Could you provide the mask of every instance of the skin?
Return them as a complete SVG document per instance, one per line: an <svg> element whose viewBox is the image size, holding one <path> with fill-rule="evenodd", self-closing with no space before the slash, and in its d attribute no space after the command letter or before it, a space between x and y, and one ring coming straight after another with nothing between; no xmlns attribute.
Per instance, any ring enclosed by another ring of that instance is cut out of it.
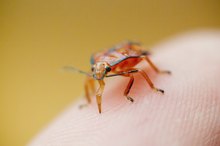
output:
<svg viewBox="0 0 220 146"><path fill-rule="evenodd" d="M105 80L106 84L103 95L102 101L103 105L102 114L98 114L95 97L92 98L92 103L85 108L79 110L78 106L86 101L84 98L71 106L62 114L57 118L32 141L28 146L43 146L41 145L60 146L115 146L219 146L220 144L220 57L220 32L212 31L207 32L201 32L191 33L180 36L156 46L155 52L153 52L152 60L162 69L168 69L172 71L172 75L158 75L143 62L137 65L137 67L144 69L149 75L156 86L165 90L165 95L152 91L146 82L140 75L134 75L135 81L130 94L134 99L133 103L129 102L122 94L130 78L122 77L117 77Z"/></svg>

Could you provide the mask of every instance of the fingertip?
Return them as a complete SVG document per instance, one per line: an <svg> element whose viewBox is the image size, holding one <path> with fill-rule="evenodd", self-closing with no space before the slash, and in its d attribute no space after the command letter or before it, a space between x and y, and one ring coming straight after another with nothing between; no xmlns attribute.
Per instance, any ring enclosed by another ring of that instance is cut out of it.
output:
<svg viewBox="0 0 220 146"><path fill-rule="evenodd" d="M172 76L161 76L155 73L145 63L141 63L139 67L145 69L156 86L163 87L158 91L161 93L167 92L163 96L152 91L143 78L139 75L135 75L135 82L130 93L135 100L134 104L129 104L129 101L123 96L123 92L128 82L127 78L117 78L106 81L106 88L103 95L102 110L98 108L96 103L94 102L87 107L80 110L75 108L78 103L74 105L53 122L35 141L32 145L55 145L58 143L62 145L79 145L83 146L89 145L93 146L98 145L114 146L123 145L129 146L134 145L144 146L147 145L161 145L166 146L175 144L178 145L202 145L208 138L212 139L213 135L219 132L218 121L216 118L219 114L219 102L215 99L219 97L219 92L218 88L220 85L218 72L220 72L219 68L220 62L219 54L220 38L220 32L216 38L215 35L211 37L199 34L195 35L188 35L168 42L167 44L159 45L160 50L153 54L152 59L158 67L172 69ZM217 135L215 139L220 139Z"/></svg>

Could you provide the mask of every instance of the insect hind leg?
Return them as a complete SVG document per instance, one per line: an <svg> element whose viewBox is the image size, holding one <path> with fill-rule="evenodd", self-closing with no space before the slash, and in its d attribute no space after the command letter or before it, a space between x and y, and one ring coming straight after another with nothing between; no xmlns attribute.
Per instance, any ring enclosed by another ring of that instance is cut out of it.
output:
<svg viewBox="0 0 220 146"><path fill-rule="evenodd" d="M148 62L151 67L152 67L155 72L165 74L171 74L171 71L165 70L161 70L157 67L156 66L149 58L147 55L144 55L140 57L142 58Z"/></svg>

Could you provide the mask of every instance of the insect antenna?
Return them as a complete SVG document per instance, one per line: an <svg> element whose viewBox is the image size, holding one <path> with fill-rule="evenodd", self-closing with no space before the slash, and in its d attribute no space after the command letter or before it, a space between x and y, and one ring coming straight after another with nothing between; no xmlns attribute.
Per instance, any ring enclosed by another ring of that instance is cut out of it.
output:
<svg viewBox="0 0 220 146"><path fill-rule="evenodd" d="M64 71L73 72L77 72L83 74L85 74L87 76L92 77L92 75L86 72L79 69L75 68L71 66L65 66L61 69Z"/></svg>

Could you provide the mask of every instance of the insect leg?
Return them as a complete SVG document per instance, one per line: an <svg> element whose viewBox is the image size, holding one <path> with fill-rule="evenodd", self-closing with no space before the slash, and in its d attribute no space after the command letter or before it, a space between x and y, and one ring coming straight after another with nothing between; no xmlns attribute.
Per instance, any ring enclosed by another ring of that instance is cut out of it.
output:
<svg viewBox="0 0 220 146"><path fill-rule="evenodd" d="M156 88L152 82L149 77L143 70L139 69L138 70L138 71L145 79L149 85L152 89L158 92L164 93L164 90Z"/></svg>
<svg viewBox="0 0 220 146"><path fill-rule="evenodd" d="M134 81L134 77L133 77L132 73L136 73L140 70L135 69L131 69L133 70L122 71L115 74L107 75L106 77L122 76L129 77L130 77L129 83L128 84L124 92L124 96L126 96L126 98L132 102L134 101L133 98L132 98L129 96L128 95L132 86Z"/></svg>
<svg viewBox="0 0 220 146"><path fill-rule="evenodd" d="M132 98L129 96L128 95L133 84L134 80L134 78L132 74L130 74L127 76L125 77L130 77L129 83L128 84L124 92L124 96L126 96L126 98L132 102L134 101L133 98Z"/></svg>
<svg viewBox="0 0 220 146"><path fill-rule="evenodd" d="M162 71L156 67L154 63L148 58L150 57L144 56L140 56L145 59L153 69L155 71L158 73L162 73L171 74L171 72L166 70L164 71Z"/></svg>
<svg viewBox="0 0 220 146"><path fill-rule="evenodd" d="M92 93L93 95L95 92L95 80L92 78L90 78L89 83Z"/></svg>
<svg viewBox="0 0 220 146"><path fill-rule="evenodd" d="M90 102L91 104L91 97L89 91L90 86L93 92L94 90L94 79L90 77L87 77L86 81L85 82L85 86L84 84L86 98L89 104Z"/></svg>
<svg viewBox="0 0 220 146"><path fill-rule="evenodd" d="M87 98L87 104L83 104L78 107L81 108L82 108L86 106L91 103L91 96L89 91L90 87L92 91L94 94L94 89L95 91L94 86L94 79L90 77L87 77L84 85L86 100Z"/></svg>
<svg viewBox="0 0 220 146"><path fill-rule="evenodd" d="M101 109L102 95L104 88L105 84L103 80L98 80L100 86L96 93L96 99L99 112L100 113L101 113Z"/></svg>

